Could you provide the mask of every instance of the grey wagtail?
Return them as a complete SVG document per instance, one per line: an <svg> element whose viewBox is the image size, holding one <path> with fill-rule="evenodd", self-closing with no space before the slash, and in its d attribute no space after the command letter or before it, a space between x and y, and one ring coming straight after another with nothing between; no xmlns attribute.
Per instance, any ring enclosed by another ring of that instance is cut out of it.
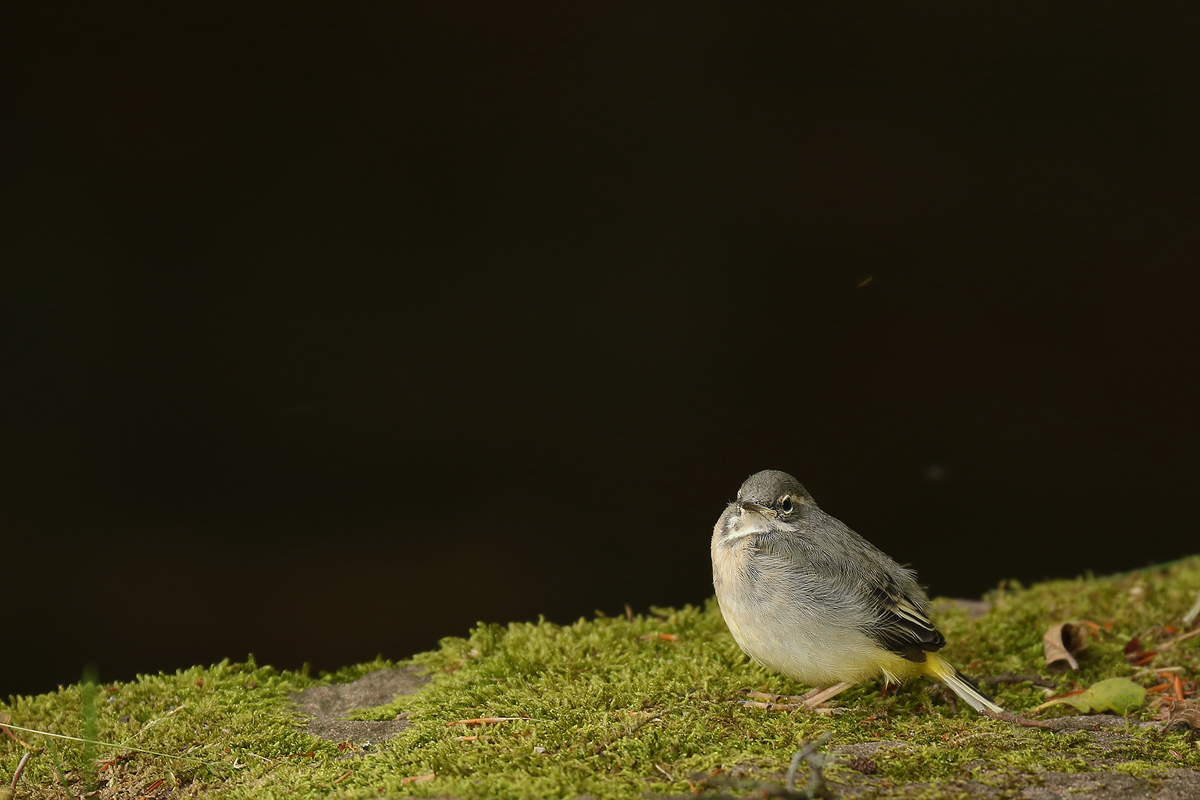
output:
<svg viewBox="0 0 1200 800"><path fill-rule="evenodd" d="M912 570L901 566L837 519L823 512L795 477L769 469L749 477L715 524L711 544L714 586L724 619L741 649L754 660L786 676L814 687L799 703L809 710L860 682L880 677L893 684L921 675L943 682L977 711L1004 712L938 653L946 641L928 616L929 601Z"/></svg>

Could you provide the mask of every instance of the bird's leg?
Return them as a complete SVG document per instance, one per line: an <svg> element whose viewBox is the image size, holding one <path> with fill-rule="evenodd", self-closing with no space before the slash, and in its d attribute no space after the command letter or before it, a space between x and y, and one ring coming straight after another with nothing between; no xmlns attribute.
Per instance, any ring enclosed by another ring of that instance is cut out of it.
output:
<svg viewBox="0 0 1200 800"><path fill-rule="evenodd" d="M805 710L811 710L834 697L844 691L854 686L854 682L840 681L839 682L820 690L815 689L806 694L801 704Z"/></svg>
<svg viewBox="0 0 1200 800"><path fill-rule="evenodd" d="M826 688L815 688L801 696L783 695L747 690L741 690L741 694L754 699L738 701L744 706L769 710L792 711L800 709L811 710L855 684L842 681Z"/></svg>
<svg viewBox="0 0 1200 800"><path fill-rule="evenodd" d="M800 708L803 701L808 695L800 696L782 695L744 689L738 692L751 699L738 701L741 705L749 707L770 710L790 711Z"/></svg>

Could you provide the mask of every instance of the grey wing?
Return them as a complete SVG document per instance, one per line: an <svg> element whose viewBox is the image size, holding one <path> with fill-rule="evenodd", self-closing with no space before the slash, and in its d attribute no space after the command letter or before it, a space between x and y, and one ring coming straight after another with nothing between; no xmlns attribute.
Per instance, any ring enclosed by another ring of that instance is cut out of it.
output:
<svg viewBox="0 0 1200 800"><path fill-rule="evenodd" d="M945 646L945 639L925 613L927 599L916 580L915 572L901 566L873 545L835 518L825 515L824 525L794 541L804 552L804 558L828 578L842 583L846 591L857 593L870 608L870 620L864 632L886 649L916 663L926 662L926 652L935 652Z"/></svg>

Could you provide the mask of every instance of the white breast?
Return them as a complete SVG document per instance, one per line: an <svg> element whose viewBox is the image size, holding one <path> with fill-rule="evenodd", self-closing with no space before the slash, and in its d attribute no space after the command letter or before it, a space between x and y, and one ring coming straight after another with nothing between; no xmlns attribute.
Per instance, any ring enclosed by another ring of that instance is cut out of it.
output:
<svg viewBox="0 0 1200 800"><path fill-rule="evenodd" d="M751 538L724 539L719 545L715 535L712 550L716 594L725 620L739 646L756 661L791 678L813 686L824 687L840 681L856 682L876 677L901 658L884 650L863 632L866 623L861 610L839 601L808 580L803 580L789 564L754 551Z"/></svg>

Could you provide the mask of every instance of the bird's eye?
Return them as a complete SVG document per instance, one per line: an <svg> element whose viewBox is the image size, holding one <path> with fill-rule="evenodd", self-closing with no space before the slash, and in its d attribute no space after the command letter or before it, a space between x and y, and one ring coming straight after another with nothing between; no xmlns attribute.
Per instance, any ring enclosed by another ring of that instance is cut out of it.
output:
<svg viewBox="0 0 1200 800"><path fill-rule="evenodd" d="M785 514L791 513L793 509L793 504L790 497L785 496L780 500L779 504L781 511Z"/></svg>

